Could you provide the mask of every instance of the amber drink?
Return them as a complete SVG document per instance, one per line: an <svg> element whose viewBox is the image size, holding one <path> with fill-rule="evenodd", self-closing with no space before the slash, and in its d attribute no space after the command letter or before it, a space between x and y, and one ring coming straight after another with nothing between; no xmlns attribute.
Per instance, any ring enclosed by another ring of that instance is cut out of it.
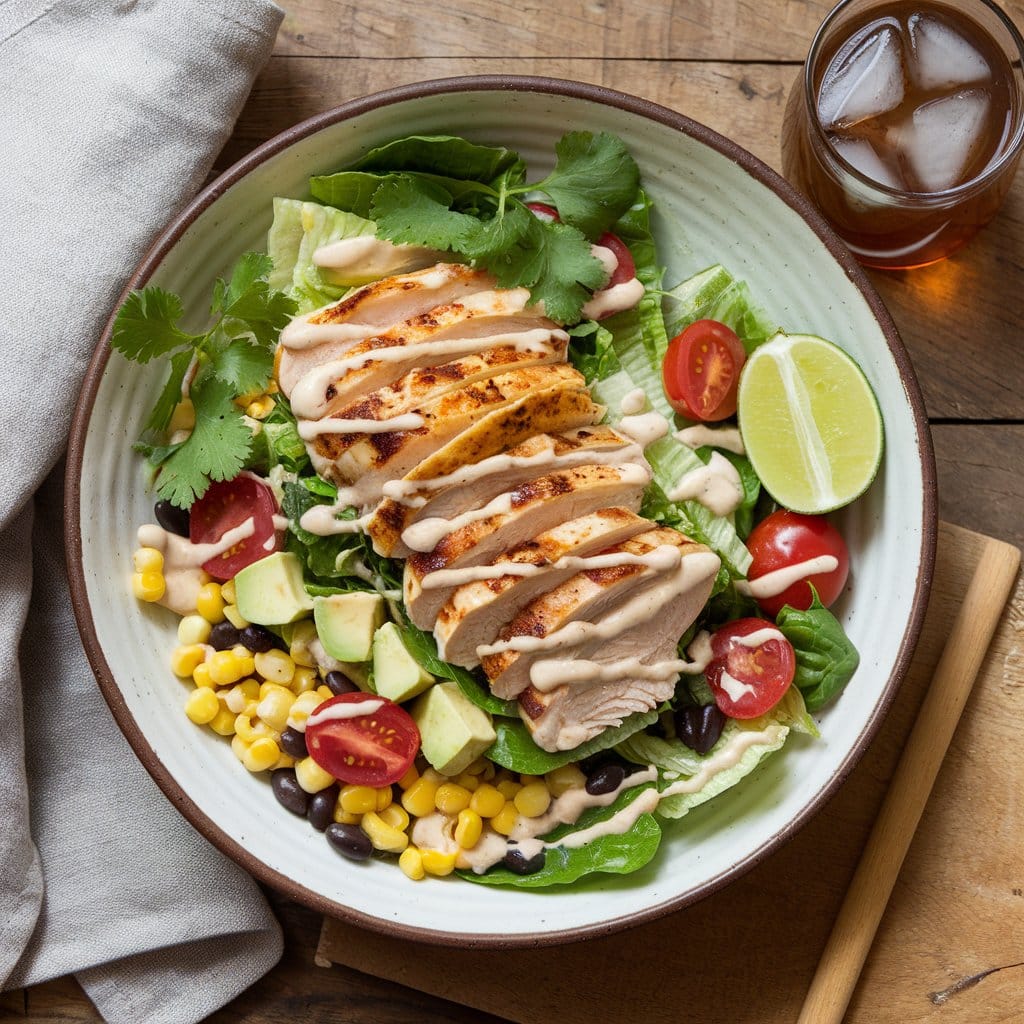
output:
<svg viewBox="0 0 1024 1024"><path fill-rule="evenodd" d="M911 0L847 0L836 7L818 31L805 66L789 97L783 128L783 171L814 203L861 262L872 267L906 269L936 262L958 249L995 214L1008 191L1024 145L1024 41L1013 23L990 0L963 0L956 4Z"/></svg>

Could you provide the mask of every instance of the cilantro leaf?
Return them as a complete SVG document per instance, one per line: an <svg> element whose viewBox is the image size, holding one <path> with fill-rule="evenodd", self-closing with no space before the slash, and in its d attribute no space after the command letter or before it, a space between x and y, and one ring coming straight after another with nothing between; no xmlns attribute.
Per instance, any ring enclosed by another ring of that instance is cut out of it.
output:
<svg viewBox="0 0 1024 1024"><path fill-rule="evenodd" d="M544 192L554 203L563 222L575 226L589 238L595 239L610 228L629 208L634 201L639 184L639 168L625 145L618 137L606 132L595 134L583 130L566 133L556 145L557 162L553 173L532 188Z"/></svg>
<svg viewBox="0 0 1024 1024"><path fill-rule="evenodd" d="M221 351L211 365L217 377L225 383L231 386L235 395L242 395L265 390L272 373L274 360L273 352L267 348L256 345L243 338L239 338L232 341Z"/></svg>
<svg viewBox="0 0 1024 1024"><path fill-rule="evenodd" d="M488 219L481 219L475 229L468 232L461 243L461 253L472 259L480 259L497 273L497 266L490 267L491 262L499 266L503 254L534 235L534 225L540 223L525 206L517 200L510 198Z"/></svg>
<svg viewBox="0 0 1024 1024"><path fill-rule="evenodd" d="M480 222L474 217L451 210L452 196L439 186L416 177L401 175L386 181L375 192L371 207L371 218L378 224L378 232L394 242L428 246L438 249L460 251L464 242L480 230Z"/></svg>
<svg viewBox="0 0 1024 1024"><path fill-rule="evenodd" d="M111 345L130 360L145 364L155 357L169 353L180 347L193 344L202 336L189 335L176 325L184 313L180 297L156 286L151 286L139 291L132 292L118 311L113 325Z"/></svg>

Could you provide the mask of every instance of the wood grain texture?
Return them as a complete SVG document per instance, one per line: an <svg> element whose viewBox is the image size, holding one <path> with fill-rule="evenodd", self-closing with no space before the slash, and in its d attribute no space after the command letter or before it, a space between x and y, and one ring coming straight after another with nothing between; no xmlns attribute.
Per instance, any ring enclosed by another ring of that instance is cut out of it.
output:
<svg viewBox="0 0 1024 1024"><path fill-rule="evenodd" d="M927 687L986 539L943 523L932 601L917 659L879 735L847 783L822 812L779 852L728 888L690 908L622 934L554 949L494 952L439 950L387 939L332 921L326 921L320 951L334 960L372 970L381 975L532 1024L634 1024L676 1024L684 1004L687 1018L706 1024L788 1024L795 1020L822 948ZM938 1006L929 996L981 971L1024 959L1024 931L1017 852L1024 838L1024 818L1015 814L994 832L985 822L994 809L976 780L965 780L959 759L965 755L990 772L1004 768L1002 782L990 791L993 802L1012 799L1014 773L986 756L992 749L1015 750L1004 733L1024 706L1024 683L1018 674L1012 684L1016 703L1007 710L1004 674L1007 657L1020 662L1020 617L1024 588L1017 588L1013 614L1003 620L951 749L951 760L939 777L930 809L913 843L901 886L886 917L876 946L846 1021L850 1024L879 1024L905 1019L960 1024L993 1024L1010 1021L981 991L971 1000L969 988ZM986 833L987 934L977 938L978 852L965 842L958 863L950 862L949 835L941 826L955 818L965 839ZM1017 1005L1024 1005L1024 973L1007 970L989 975L996 985L1016 986ZM673 991L667 980L676 970L686 970L685 997ZM1013 763L1019 777L1024 757L1015 753Z"/></svg>

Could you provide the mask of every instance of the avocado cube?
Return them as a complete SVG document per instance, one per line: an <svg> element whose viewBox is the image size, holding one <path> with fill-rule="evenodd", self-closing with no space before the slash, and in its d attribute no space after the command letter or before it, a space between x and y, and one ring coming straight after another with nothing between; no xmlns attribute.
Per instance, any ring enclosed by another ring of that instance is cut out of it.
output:
<svg viewBox="0 0 1024 1024"><path fill-rule="evenodd" d="M434 677L423 669L406 647L398 626L393 622L387 622L378 628L373 637L373 676L375 691L380 695L400 703L420 694L435 682Z"/></svg>
<svg viewBox="0 0 1024 1024"><path fill-rule="evenodd" d="M496 736L489 715L470 701L455 682L448 681L435 684L416 700L411 709L411 714L420 731L422 754L439 773L450 776L458 775L495 742Z"/></svg>
<svg viewBox="0 0 1024 1024"><path fill-rule="evenodd" d="M237 609L248 622L268 626L290 623L308 614L313 608L313 600L304 588L302 564L294 553L281 551L274 553L240 570L234 578Z"/></svg>
<svg viewBox="0 0 1024 1024"><path fill-rule="evenodd" d="M313 601L313 614L321 644L328 655L342 662L365 662L371 660L373 635L385 618L385 606L383 597L377 592L356 591L346 593L316 597Z"/></svg>

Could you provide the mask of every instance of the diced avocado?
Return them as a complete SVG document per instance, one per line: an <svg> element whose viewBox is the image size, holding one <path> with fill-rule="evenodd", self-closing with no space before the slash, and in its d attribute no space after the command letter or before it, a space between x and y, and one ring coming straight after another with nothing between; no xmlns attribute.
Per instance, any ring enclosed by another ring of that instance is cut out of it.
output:
<svg viewBox="0 0 1024 1024"><path fill-rule="evenodd" d="M373 637L373 679L376 692L396 702L403 702L421 693L434 683L434 677L423 669L405 646L398 626L393 622L387 622L378 628Z"/></svg>
<svg viewBox="0 0 1024 1024"><path fill-rule="evenodd" d="M276 552L239 571L234 579L237 610L248 622L268 626L289 623L305 616L313 609L313 600L304 588L302 564L296 555L290 552Z"/></svg>
<svg viewBox="0 0 1024 1024"><path fill-rule="evenodd" d="M429 688L412 706L411 713L420 731L422 753L430 764L441 774L452 776L459 774L496 741L496 735L489 715L470 701L461 691L456 682L440 682Z"/></svg>
<svg viewBox="0 0 1024 1024"><path fill-rule="evenodd" d="M316 597L313 602L314 619L321 644L328 655L342 662L365 662L371 660L373 634L383 624L385 617L385 606L383 597L377 592L355 591L345 593Z"/></svg>
<svg viewBox="0 0 1024 1024"><path fill-rule="evenodd" d="M358 663L340 663L338 670L346 676L361 690L372 693L376 692L372 682L372 664L368 662Z"/></svg>

